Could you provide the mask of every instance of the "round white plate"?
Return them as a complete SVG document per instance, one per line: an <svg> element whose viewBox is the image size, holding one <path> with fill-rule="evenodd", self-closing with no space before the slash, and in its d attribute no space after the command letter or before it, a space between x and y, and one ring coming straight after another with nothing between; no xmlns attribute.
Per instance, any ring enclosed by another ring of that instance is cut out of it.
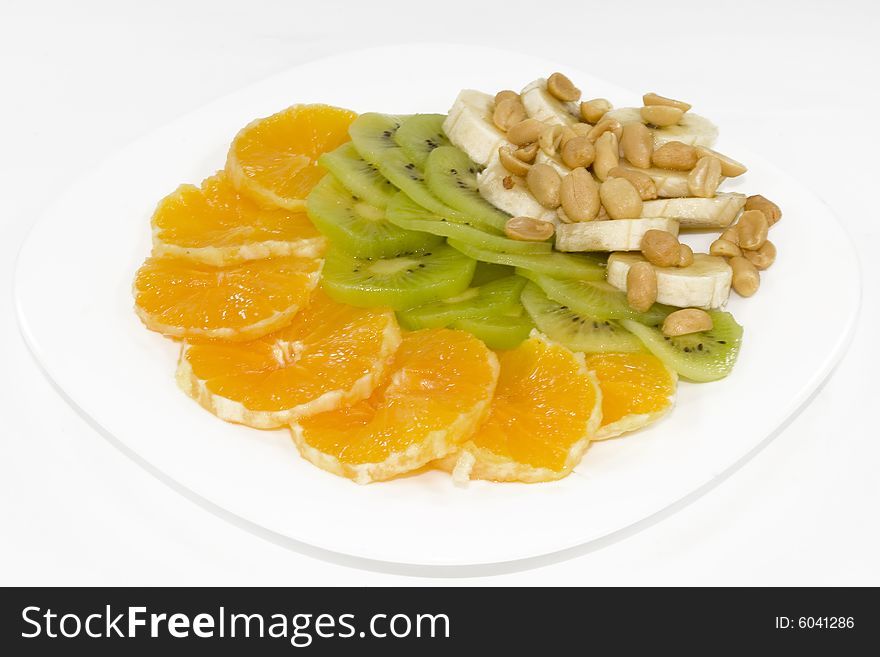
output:
<svg viewBox="0 0 880 657"><path fill-rule="evenodd" d="M706 491L755 453L808 401L841 357L858 312L860 285L855 253L836 219L812 193L758 157L721 141L720 146L750 165L750 172L731 187L765 194L783 206L785 218L771 233L780 255L753 299L732 298L729 308L745 328L744 344L736 370L725 381L703 385L681 384L675 412L657 425L629 437L592 446L575 472L561 482L536 485L474 483L457 488L446 474L432 473L362 487L322 471L300 458L286 431L263 432L220 422L179 391L173 382L178 346L145 329L132 312L131 279L150 248L149 218L156 202L182 182L197 182L223 166L228 144L240 126L297 102L327 102L360 111L445 112L463 86L492 91L518 87L553 70L566 70L590 95L610 98L618 105L639 103L639 97L590 75L522 55L472 47L432 45L386 48L349 53L301 66L211 104L137 141L71 188L36 225L22 248L16 275L16 295L22 330L37 360L60 391L108 439L157 476L203 506L264 537L318 557L369 568L421 574L475 574L517 569L579 554L653 522Z"/></svg>

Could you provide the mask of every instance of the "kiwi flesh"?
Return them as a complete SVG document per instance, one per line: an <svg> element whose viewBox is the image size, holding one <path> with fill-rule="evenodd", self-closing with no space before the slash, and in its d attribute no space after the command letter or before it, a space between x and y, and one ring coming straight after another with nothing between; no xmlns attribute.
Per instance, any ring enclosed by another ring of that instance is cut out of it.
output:
<svg viewBox="0 0 880 657"><path fill-rule="evenodd" d="M615 352L636 352L644 349L640 340L613 320L601 320L576 313L566 306L550 299L544 293L535 283L529 282L523 290L521 297L522 304L537 328L551 339L574 351L590 353Z"/></svg>
<svg viewBox="0 0 880 657"><path fill-rule="evenodd" d="M424 169L429 155L434 149L443 146L447 146L451 143L442 130L442 125L447 116L440 114L416 114L402 121L401 125L395 136L396 143L402 148L404 152L420 169Z"/></svg>
<svg viewBox="0 0 880 657"><path fill-rule="evenodd" d="M377 208L385 208L388 202L397 192L396 187L381 174L376 167L362 158L351 142L347 142L330 152L322 154L318 159L319 164L336 177L351 193Z"/></svg>
<svg viewBox="0 0 880 657"><path fill-rule="evenodd" d="M448 239L449 245L472 258L484 262L514 267L519 269L544 275L562 277L578 280L601 281L605 279L605 266L602 260L589 255L571 254L556 252L537 254L505 253L475 246L453 238Z"/></svg>
<svg viewBox="0 0 880 657"><path fill-rule="evenodd" d="M326 256L322 278L324 288L328 295L336 301L362 307L379 306L388 306L396 310L414 307L459 294L468 287L472 278L476 262L442 243L426 250L411 252L402 252L386 258L358 258L332 245Z"/></svg>
<svg viewBox="0 0 880 657"><path fill-rule="evenodd" d="M442 238L426 233L406 230L395 225L385 218L385 211L354 195L338 180L332 175L326 175L315 187L307 199L307 213L319 231L327 237L331 243L355 256L369 258L381 258L403 252L424 250L440 242Z"/></svg>
<svg viewBox="0 0 880 657"><path fill-rule="evenodd" d="M482 262L478 261L476 265L473 277L471 283L472 287L482 286L486 284L515 274L514 268L508 266Z"/></svg>
<svg viewBox="0 0 880 657"><path fill-rule="evenodd" d="M452 326L452 328L468 331L483 341L489 348L499 350L513 349L526 339L534 327L530 317L521 309L507 314L457 320Z"/></svg>
<svg viewBox="0 0 880 657"><path fill-rule="evenodd" d="M453 297L397 312L398 318L404 328L411 330L449 326L461 319L500 315L517 309L520 304L519 297L527 281L519 276L514 275L476 287L470 287L462 293Z"/></svg>
<svg viewBox="0 0 880 657"><path fill-rule="evenodd" d="M682 377L695 382L707 382L722 379L732 371L738 356L742 341L743 329L730 313L719 311L708 311L713 321L713 328L708 331L674 337L664 336L658 328L650 327L631 320L622 320L622 324L642 341L646 348Z"/></svg>

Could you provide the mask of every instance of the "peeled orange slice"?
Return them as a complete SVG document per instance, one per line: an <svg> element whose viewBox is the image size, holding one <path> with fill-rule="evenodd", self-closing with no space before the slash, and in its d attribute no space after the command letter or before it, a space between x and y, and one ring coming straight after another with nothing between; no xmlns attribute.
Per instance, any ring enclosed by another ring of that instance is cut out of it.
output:
<svg viewBox="0 0 880 657"><path fill-rule="evenodd" d="M333 302L317 289L308 306L297 314L290 325L265 337L242 343L184 344L177 371L177 381L181 388L204 407L222 419L259 428L272 428L286 425L295 417L328 411L364 399L372 393L402 338L393 312L383 308L363 309Z"/></svg>
<svg viewBox="0 0 880 657"><path fill-rule="evenodd" d="M328 105L295 105L271 116L253 121L239 132L233 141L227 157L226 170L234 186L265 207L276 207L296 211L305 211L305 198L326 171L318 165L317 157L349 141L348 128L356 116L353 112Z"/></svg>
<svg viewBox="0 0 880 657"><path fill-rule="evenodd" d="M500 375L488 419L466 443L455 459L448 459L436 465L446 469L454 468L453 475L458 479L472 478L499 481L537 482L554 480L565 476L577 465L599 426L601 419L601 394L594 376L586 368L582 354L574 353L562 346L534 335L512 350L500 352Z"/></svg>
<svg viewBox="0 0 880 657"><path fill-rule="evenodd" d="M666 367L657 357L647 353L597 353L587 357L586 365L597 377L602 393L602 422L595 439L600 440L614 437L643 427L657 420L673 407L677 385L677 375Z"/></svg>
<svg viewBox="0 0 880 657"><path fill-rule="evenodd" d="M317 466L360 483L383 480L411 471L452 452L473 433L488 411L498 376L497 357L478 339L466 332L446 329L427 329L405 334L384 381L369 398L348 407L299 419L292 426L293 437L302 455Z"/></svg>
<svg viewBox="0 0 880 657"><path fill-rule="evenodd" d="M249 260L291 255L316 258L322 254L326 242L304 213L278 209L264 209L252 200L238 193L228 180L227 175L222 171L204 181L201 186L183 185L160 202L152 218L153 236L153 255L179 257L216 266L223 266Z"/></svg>
<svg viewBox="0 0 880 657"><path fill-rule="evenodd" d="M148 258L138 271L134 281L135 311L149 329L177 338L243 341L257 338L288 325L296 313L306 302L319 279L322 260L289 256L247 262L227 267L213 267L178 258Z"/></svg>

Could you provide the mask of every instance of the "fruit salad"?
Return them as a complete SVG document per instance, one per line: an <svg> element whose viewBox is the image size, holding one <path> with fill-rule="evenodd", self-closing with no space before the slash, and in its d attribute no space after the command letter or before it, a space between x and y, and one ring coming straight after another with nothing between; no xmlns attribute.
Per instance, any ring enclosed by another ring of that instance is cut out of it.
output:
<svg viewBox="0 0 880 657"><path fill-rule="evenodd" d="M532 482L559 480L580 464L591 442L630 434L656 422L672 409L678 386L716 381L732 373L744 331L725 307L731 291L745 298L757 293L761 275L777 258L768 230L782 217L778 206L762 196L720 191L724 180L745 175L746 166L712 148L719 130L685 102L648 92L641 107L615 107L605 98L586 99L568 76L555 73L527 84L521 92L462 90L445 114L360 113L324 105L296 105L245 126L233 139L224 168L197 185L185 184L160 201L152 217L153 250L134 279L135 312L148 328L180 342L177 381L182 390L218 418L258 429L286 430L303 458L327 471L363 484L431 470L449 472L456 481ZM691 230L718 232L707 253L696 253L681 238Z"/></svg>

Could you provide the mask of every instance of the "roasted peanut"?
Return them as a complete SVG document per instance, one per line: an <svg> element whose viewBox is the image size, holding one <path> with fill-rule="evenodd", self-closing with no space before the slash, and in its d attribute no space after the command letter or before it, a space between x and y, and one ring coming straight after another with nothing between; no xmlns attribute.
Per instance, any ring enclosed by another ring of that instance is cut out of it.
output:
<svg viewBox="0 0 880 657"><path fill-rule="evenodd" d="M569 224L574 223L572 219L570 219L564 211L561 205L560 207L556 209L556 213L558 218L562 223Z"/></svg>
<svg viewBox="0 0 880 657"><path fill-rule="evenodd" d="M609 131L615 134L618 140L622 137L622 125L615 119L608 117L601 120L591 129L587 135L589 139L595 143L604 134Z"/></svg>
<svg viewBox="0 0 880 657"><path fill-rule="evenodd" d="M653 179L645 173L624 167L619 166L612 169L608 172L607 177L622 178L628 179L638 191L643 201L657 199L657 190L656 185Z"/></svg>
<svg viewBox="0 0 880 657"><path fill-rule="evenodd" d="M643 95L643 104L646 106L670 106L679 109L683 112L687 112L691 109L691 105L685 102L661 96L652 92L650 92Z"/></svg>
<svg viewBox="0 0 880 657"><path fill-rule="evenodd" d="M687 171L693 169L697 162L697 154L693 146L677 141L669 141L653 151L652 158L653 165L660 168L671 170Z"/></svg>
<svg viewBox="0 0 880 657"><path fill-rule="evenodd" d="M624 219L637 218L641 215L643 204L639 193L633 185L625 178L614 178L604 181L600 186L599 192L602 205L612 219Z"/></svg>
<svg viewBox="0 0 880 657"><path fill-rule="evenodd" d="M549 222L530 217L522 216L513 217L506 222L504 230L505 234L511 239L523 241L543 241L548 239L553 236L555 228L553 224Z"/></svg>
<svg viewBox="0 0 880 657"><path fill-rule="evenodd" d="M517 146L524 146L537 141L545 127L545 124L533 118L528 118L517 123L510 128L507 133L507 137L509 141Z"/></svg>
<svg viewBox="0 0 880 657"><path fill-rule="evenodd" d="M558 72L554 72L547 80L547 89L550 94L561 101L569 102L579 100L581 96L581 91L572 82L568 77Z"/></svg>
<svg viewBox="0 0 880 657"><path fill-rule="evenodd" d="M612 109L612 104L607 100L603 98L598 98L580 103L580 113L582 118L587 122L591 124L595 124L599 122L607 112Z"/></svg>
<svg viewBox="0 0 880 657"><path fill-rule="evenodd" d="M667 127L677 124L682 118L685 112L675 107L664 105L650 105L642 107L640 112L642 119L647 123L659 127Z"/></svg>
<svg viewBox="0 0 880 657"><path fill-rule="evenodd" d="M624 157L634 166L643 169L650 168L653 149L653 136L650 130L643 123L631 122L623 126L620 142L620 149Z"/></svg>
<svg viewBox="0 0 880 657"><path fill-rule="evenodd" d="M756 210L747 210L742 213L736 226L738 237L738 242L739 247L745 250L757 250L765 243L768 235L769 224L763 212Z"/></svg>
<svg viewBox="0 0 880 657"><path fill-rule="evenodd" d="M574 124L569 128L575 133L576 136L587 136L592 128L592 126L586 123L579 122Z"/></svg>
<svg viewBox="0 0 880 657"><path fill-rule="evenodd" d="M561 150L561 149L569 140L578 136L578 133L570 126L566 125L562 127L559 145L557 151Z"/></svg>
<svg viewBox="0 0 880 657"><path fill-rule="evenodd" d="M494 101L496 106L501 102L505 100L510 99L520 100L520 96L517 92L510 90L503 90L498 92L495 96Z"/></svg>
<svg viewBox="0 0 880 657"><path fill-rule="evenodd" d="M524 162L530 163L534 162L535 158L540 147L537 143L533 143L517 149L514 154L517 158Z"/></svg>
<svg viewBox="0 0 880 657"><path fill-rule="evenodd" d="M679 266L681 246L676 236L661 230L652 229L645 232L640 245L642 254L650 263L659 267L666 267Z"/></svg>
<svg viewBox="0 0 880 657"><path fill-rule="evenodd" d="M747 171L747 167L741 163L725 155L704 146L695 146L698 157L712 156L718 159L721 164L721 174L726 177L736 177L743 174Z"/></svg>
<svg viewBox="0 0 880 657"><path fill-rule="evenodd" d="M782 213L778 205L777 205L761 195L748 196L744 209L747 210L759 210L764 213L770 226L773 225L781 219Z"/></svg>
<svg viewBox="0 0 880 657"><path fill-rule="evenodd" d="M528 172L530 168L530 165L516 157L509 147L499 147L499 158L502 165L508 172L520 176L525 176Z"/></svg>
<svg viewBox="0 0 880 657"><path fill-rule="evenodd" d="M688 189L692 196L704 198L710 198L714 197L721 180L721 163L717 158L710 156L699 158L694 168L690 171L687 181Z"/></svg>
<svg viewBox="0 0 880 657"><path fill-rule="evenodd" d="M712 330L714 324L711 316L703 310L696 308L685 308L671 313L667 316L662 325L662 332L665 336L674 337L700 332Z"/></svg>
<svg viewBox="0 0 880 657"><path fill-rule="evenodd" d="M527 116L525 108L519 98L512 98L508 97L497 103L496 104L492 115L493 122L499 129L506 132L513 126L524 120Z"/></svg>
<svg viewBox="0 0 880 657"><path fill-rule="evenodd" d="M641 261L633 264L628 270L626 279L627 289L627 300L630 307L639 312L646 312L657 300L657 278L653 267L649 262Z"/></svg>
<svg viewBox="0 0 880 657"><path fill-rule="evenodd" d="M617 136L612 132L605 132L595 143L595 155L593 163L593 170L598 179L603 181L607 178L608 172L619 165L619 144Z"/></svg>
<svg viewBox="0 0 880 657"><path fill-rule="evenodd" d="M694 256L692 248L686 244L680 244L680 258L677 266L682 268L684 267L688 267L694 263Z"/></svg>
<svg viewBox="0 0 880 657"><path fill-rule="evenodd" d="M755 265L743 256L735 256L728 261L732 269L732 288L741 296L746 297L750 297L758 290L760 283L760 275Z"/></svg>
<svg viewBox="0 0 880 657"><path fill-rule="evenodd" d="M505 190L510 190L515 187L516 183L513 176L512 175L506 176L502 179L502 184Z"/></svg>
<svg viewBox="0 0 880 657"><path fill-rule="evenodd" d="M759 249L751 251L745 251L741 254L747 259L759 270L764 270L770 267L775 261L777 253L775 245L767 239Z"/></svg>
<svg viewBox="0 0 880 657"><path fill-rule="evenodd" d="M728 241L734 244L738 245L738 232L734 224L726 229L721 233L720 238Z"/></svg>
<svg viewBox="0 0 880 657"><path fill-rule="evenodd" d="M719 238L711 243L709 251L711 255L723 257L730 257L741 256L742 252L738 245L724 238Z"/></svg>
<svg viewBox="0 0 880 657"><path fill-rule="evenodd" d="M560 144L562 136L562 125L548 125L542 131L538 141L540 148L545 154L551 157L555 155Z"/></svg>
<svg viewBox="0 0 880 657"><path fill-rule="evenodd" d="M576 167L561 180L560 197L561 205L568 223L590 221L596 219L600 208L599 188L590 173L584 167Z"/></svg>
<svg viewBox="0 0 880 657"><path fill-rule="evenodd" d="M560 204L560 198L561 178L557 171L551 166L547 164L539 163L531 166L526 178L528 188L540 204L545 207L551 209L557 208Z"/></svg>
<svg viewBox="0 0 880 657"><path fill-rule="evenodd" d="M595 147L591 141L585 136L578 136L568 140L563 144L560 155L562 160L565 165L572 169L579 167L587 167L591 165L595 158Z"/></svg>

